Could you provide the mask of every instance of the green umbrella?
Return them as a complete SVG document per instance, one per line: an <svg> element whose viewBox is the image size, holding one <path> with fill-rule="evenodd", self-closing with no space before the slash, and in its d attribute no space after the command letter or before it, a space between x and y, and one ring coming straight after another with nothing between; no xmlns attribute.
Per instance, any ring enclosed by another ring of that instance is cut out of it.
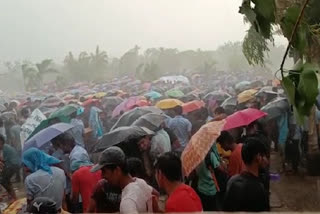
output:
<svg viewBox="0 0 320 214"><path fill-rule="evenodd" d="M184 96L184 94L181 90L177 89L172 89L168 91L167 90L166 94L168 97L175 98L179 98Z"/></svg>
<svg viewBox="0 0 320 214"><path fill-rule="evenodd" d="M54 112L50 115L49 119L52 118L54 118L62 116L68 117L72 114L78 111L79 107L77 105L71 104L69 105L67 105L60 108Z"/></svg>

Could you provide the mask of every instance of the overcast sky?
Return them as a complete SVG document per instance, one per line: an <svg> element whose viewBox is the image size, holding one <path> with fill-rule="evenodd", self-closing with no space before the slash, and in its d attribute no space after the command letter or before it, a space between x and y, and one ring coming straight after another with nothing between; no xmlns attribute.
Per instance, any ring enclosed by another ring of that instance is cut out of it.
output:
<svg viewBox="0 0 320 214"><path fill-rule="evenodd" d="M83 50L92 52L97 44L111 56L119 56L136 44L142 48L159 47L178 48L179 50L200 48L205 50L214 49L228 41L237 41L242 40L248 27L243 24L243 17L237 12L242 0L0 0L0 60L28 59L33 60L40 60L44 58L52 58L61 61L69 50L77 53Z"/></svg>

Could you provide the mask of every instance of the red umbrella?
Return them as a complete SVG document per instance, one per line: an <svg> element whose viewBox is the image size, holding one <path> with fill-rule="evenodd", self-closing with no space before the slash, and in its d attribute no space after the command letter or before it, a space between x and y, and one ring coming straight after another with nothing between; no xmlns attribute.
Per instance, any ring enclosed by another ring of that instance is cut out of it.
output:
<svg viewBox="0 0 320 214"><path fill-rule="evenodd" d="M149 105L149 103L141 98L142 97L135 96L137 97L131 97L125 100L121 103L113 110L112 117L115 117L119 115L122 111L125 112L130 110L134 108L135 107L140 107Z"/></svg>
<svg viewBox="0 0 320 214"><path fill-rule="evenodd" d="M223 130L228 130L239 127L244 126L246 126L255 121L267 115L267 114L257 109L251 108L249 108L244 110L238 111L231 115L226 118L226 123Z"/></svg>
<svg viewBox="0 0 320 214"><path fill-rule="evenodd" d="M205 106L205 103L203 101L197 100L193 100L195 101L188 102L182 105L183 111L184 114L197 110Z"/></svg>

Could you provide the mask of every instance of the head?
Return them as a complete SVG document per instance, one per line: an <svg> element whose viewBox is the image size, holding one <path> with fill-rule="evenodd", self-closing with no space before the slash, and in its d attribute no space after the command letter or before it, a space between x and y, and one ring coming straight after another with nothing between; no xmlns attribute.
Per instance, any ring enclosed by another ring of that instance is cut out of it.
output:
<svg viewBox="0 0 320 214"><path fill-rule="evenodd" d="M227 131L222 131L220 135L217 140L218 144L219 142L221 146L224 150L228 151L229 150L233 150L235 146L236 143L235 143L234 139L231 134Z"/></svg>
<svg viewBox="0 0 320 214"><path fill-rule="evenodd" d="M99 170L103 171L102 172L102 177L108 181L111 185L121 187L121 182L125 177L129 176L129 173L126 160L126 157L124 153L119 147L114 147L114 146L107 149L102 152L99 158L98 164L95 165L91 170L91 172L95 172Z"/></svg>
<svg viewBox="0 0 320 214"><path fill-rule="evenodd" d="M182 115L183 111L182 106L177 106L173 108L173 109L175 116Z"/></svg>
<svg viewBox="0 0 320 214"><path fill-rule="evenodd" d="M77 112L75 112L71 114L70 117L72 119L78 118L77 117Z"/></svg>
<svg viewBox="0 0 320 214"><path fill-rule="evenodd" d="M70 133L64 133L58 136L54 139L55 142L59 142L60 147L63 151L65 154L69 154L73 149L75 147L76 143L73 137Z"/></svg>
<svg viewBox="0 0 320 214"><path fill-rule="evenodd" d="M254 137L250 137L246 139L244 144L242 148L242 153L241 151L242 158L246 166L257 167L257 169L266 168L268 164L268 160L267 155L268 155L268 151L265 145L259 139L259 138Z"/></svg>
<svg viewBox="0 0 320 214"><path fill-rule="evenodd" d="M145 172L142 161L139 158L131 157L127 159L127 165L129 173L132 177L144 178L145 176Z"/></svg>
<svg viewBox="0 0 320 214"><path fill-rule="evenodd" d="M225 111L223 107L218 107L214 110L214 114L217 116L218 115L225 114Z"/></svg>
<svg viewBox="0 0 320 214"><path fill-rule="evenodd" d="M157 161L155 167L156 175L156 179L160 188L166 189L167 185L171 183L177 182L181 182L182 178L182 164L180 158L172 152L168 152L160 156Z"/></svg>
<svg viewBox="0 0 320 214"><path fill-rule="evenodd" d="M246 135L250 135L248 136L256 134L259 129L259 126L257 122L254 122L250 124L246 127Z"/></svg>
<svg viewBox="0 0 320 214"><path fill-rule="evenodd" d="M1 133L0 136L0 150L4 150L3 149L5 142L5 138Z"/></svg>
<svg viewBox="0 0 320 214"><path fill-rule="evenodd" d="M152 136L149 135L145 136L138 141L138 144L140 151L148 151L150 149L151 145L151 137Z"/></svg>
<svg viewBox="0 0 320 214"><path fill-rule="evenodd" d="M30 112L29 108L23 108L21 111L21 113L22 117L26 119L30 116Z"/></svg>

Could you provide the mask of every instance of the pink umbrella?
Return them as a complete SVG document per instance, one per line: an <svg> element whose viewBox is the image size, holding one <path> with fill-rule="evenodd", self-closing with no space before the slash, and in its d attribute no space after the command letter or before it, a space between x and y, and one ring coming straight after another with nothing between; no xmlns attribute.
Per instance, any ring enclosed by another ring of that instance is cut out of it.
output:
<svg viewBox="0 0 320 214"><path fill-rule="evenodd" d="M142 97L135 96L137 97L131 97L125 100L121 103L114 109L112 113L112 117L115 117L119 115L122 111L125 112L135 107L135 106L142 107L140 106L145 106L147 105L146 102L142 102L144 101L140 98Z"/></svg>
<svg viewBox="0 0 320 214"><path fill-rule="evenodd" d="M226 118L226 123L224 126L223 130L228 130L239 127L244 126L246 126L255 121L267 115L267 114L257 109L252 108L248 108L240 111L238 111L231 115Z"/></svg>

